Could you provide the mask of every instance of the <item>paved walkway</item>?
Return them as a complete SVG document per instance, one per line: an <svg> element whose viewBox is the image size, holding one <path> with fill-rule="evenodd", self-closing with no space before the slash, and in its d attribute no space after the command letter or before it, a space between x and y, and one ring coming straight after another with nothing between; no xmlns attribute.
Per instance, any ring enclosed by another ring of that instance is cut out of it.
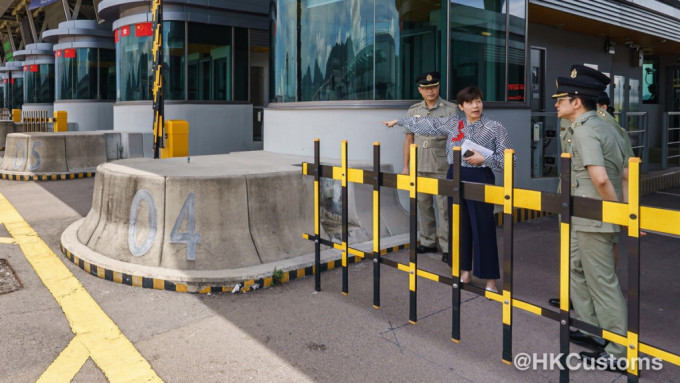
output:
<svg viewBox="0 0 680 383"><path fill-rule="evenodd" d="M68 317L73 307L63 302L71 293L51 294L49 283L41 281L43 266L32 261L33 254L58 262L49 268L65 274L53 282L82 284L78 293L92 298L92 302L110 322L103 327L116 327L135 350L106 349L105 357L123 358L138 353L161 380L168 382L220 382L238 380L265 382L280 380L330 382L414 382L558 382L558 372L549 368L524 371L501 363L501 305L464 291L461 344L450 341L451 321L450 289L442 284L418 279L418 325L408 325L408 274L385 266L382 273L381 310L372 309L372 264L364 261L349 267L349 296L341 295L341 272L339 268L322 274L322 292L314 292L314 278L306 278L265 290L234 294L193 295L125 286L90 276L63 258L50 258L49 252L59 254L59 239L64 228L87 213L91 204L92 179L44 183L0 181L0 192L18 214L26 225L18 229L4 220L0 228L0 242L0 258L7 258L25 288L0 297L0 383L35 382L69 349L84 362L78 370L70 370L76 382L139 381L134 379L114 379L108 367L100 364L93 349L72 346L80 334ZM680 239L650 233L642 242L642 297L641 340L680 354L677 261ZM546 307L547 299L558 295L557 222L554 216L517 224L515 232L515 297ZM518 310L514 313L513 354L543 355L559 351L557 322ZM608 372L576 370L570 374L573 382L625 382L625 376ZM642 382L680 382L680 367L664 362L662 370L643 372ZM680 190L674 189L644 197L643 204L680 208ZM447 272L437 253L419 256L419 266L434 272ZM626 255L624 251L618 271L624 286L627 280ZM17 245L30 237L34 247L44 243L48 250ZM405 260L406 251L389 256ZM5 206L2 218L12 210ZM574 345L572 351L584 350Z"/></svg>

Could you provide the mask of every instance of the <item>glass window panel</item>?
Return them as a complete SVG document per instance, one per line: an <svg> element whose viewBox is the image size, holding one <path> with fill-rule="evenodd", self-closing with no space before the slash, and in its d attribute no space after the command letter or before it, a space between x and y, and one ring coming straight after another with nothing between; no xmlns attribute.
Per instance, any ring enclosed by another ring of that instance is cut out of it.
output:
<svg viewBox="0 0 680 383"><path fill-rule="evenodd" d="M455 0L451 3L450 25L451 31L451 76L450 83L452 96L468 85L475 85L483 91L485 101L505 101L505 42L506 20L503 10L504 0L465 1Z"/></svg>
<svg viewBox="0 0 680 383"><path fill-rule="evenodd" d="M658 91L658 85L657 64L656 60L649 60L645 59L643 66L642 77L642 97L643 103L658 103L658 99L657 95Z"/></svg>
<svg viewBox="0 0 680 383"><path fill-rule="evenodd" d="M102 100L115 100L115 79L116 72L115 67L115 51L110 49L99 49L99 98Z"/></svg>
<svg viewBox="0 0 680 383"><path fill-rule="evenodd" d="M235 28L235 38L234 83L234 100L248 101L248 93L249 87L248 83L249 77L249 55L248 30L244 28Z"/></svg>
<svg viewBox="0 0 680 383"><path fill-rule="evenodd" d="M212 100L231 101L231 74L232 56L231 35L232 31L231 27L194 23L189 23L188 30L188 71L187 75L188 83L188 100Z"/></svg>
<svg viewBox="0 0 680 383"><path fill-rule="evenodd" d="M421 73L432 71L441 71L441 49L442 35L440 26L442 22L441 1L427 1L407 1L397 2L396 10L398 14L388 13L389 25L386 25L380 12L376 11L376 77L377 99L421 99L414 79ZM387 61L392 68L392 77L391 81L394 85L394 92L389 92L390 85L382 98L382 83L381 79L386 69L382 62L383 57L393 58ZM393 31L395 44L393 50L397 54L390 56L390 49L384 51L385 43L385 37L381 30L387 27ZM379 0L377 6L390 3L384 0Z"/></svg>
<svg viewBox="0 0 680 383"><path fill-rule="evenodd" d="M32 65L28 64L24 73L23 91L25 103L52 103L54 100L54 64L36 64Z"/></svg>
<svg viewBox="0 0 680 383"><path fill-rule="evenodd" d="M172 22L164 24L163 32L164 36L164 50L163 59L165 64L164 73L163 95L166 100L186 100L185 89L185 22Z"/></svg>
<svg viewBox="0 0 680 383"><path fill-rule="evenodd" d="M151 88L153 82L152 77L152 58L151 54L152 50L153 36L137 36L135 30L135 24L121 27L118 31L119 35L117 46L117 65L119 69L118 85L119 101L151 100L152 97ZM167 23L164 22L164 30Z"/></svg>
<svg viewBox="0 0 680 383"><path fill-rule="evenodd" d="M300 32L300 73L301 101L318 100L362 100L374 98L373 73L374 47L374 2L363 0L302 0L300 13L302 21Z"/></svg>
<svg viewBox="0 0 680 383"><path fill-rule="evenodd" d="M508 18L509 22L508 57L507 56L508 66L507 81L508 93L507 102L525 102L526 95L525 90L525 32L524 1L515 1L510 2L510 8L511 12ZM512 14L513 8L517 11L518 15ZM512 6L516 3L522 3L520 8L520 5Z"/></svg>
<svg viewBox="0 0 680 383"><path fill-rule="evenodd" d="M271 59L272 67L270 75L270 100L274 102L291 102L296 100L297 86L297 27L299 23L298 16L298 0L281 0L277 2L277 8L272 10L271 19Z"/></svg>
<svg viewBox="0 0 680 383"><path fill-rule="evenodd" d="M23 84L23 77L15 77L14 74L11 80L12 103L11 107L14 109L20 109L24 103Z"/></svg>

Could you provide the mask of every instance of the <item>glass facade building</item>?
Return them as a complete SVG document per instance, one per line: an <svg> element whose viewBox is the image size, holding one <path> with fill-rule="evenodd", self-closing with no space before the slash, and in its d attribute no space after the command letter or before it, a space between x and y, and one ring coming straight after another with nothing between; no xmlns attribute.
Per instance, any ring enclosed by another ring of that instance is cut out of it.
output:
<svg viewBox="0 0 680 383"><path fill-rule="evenodd" d="M526 28L526 2L522 0L435 0L420 1L355 0L280 0L271 15L271 51L270 102L353 100L411 100L419 97L414 85L415 76L426 71L436 70L442 73L443 89L449 86L449 98L454 98L457 91L471 84L479 86L484 93L486 101L511 102L524 102Z"/></svg>
<svg viewBox="0 0 680 383"><path fill-rule="evenodd" d="M165 21L163 25L164 45L163 60L165 64L164 71L164 100L197 101L246 101L248 97L247 81L248 77L248 29L183 21ZM117 101L136 101L152 99L153 76L153 59L151 55L153 39L151 22L145 22L122 26L114 31L116 45ZM233 86L244 81L246 86Z"/></svg>

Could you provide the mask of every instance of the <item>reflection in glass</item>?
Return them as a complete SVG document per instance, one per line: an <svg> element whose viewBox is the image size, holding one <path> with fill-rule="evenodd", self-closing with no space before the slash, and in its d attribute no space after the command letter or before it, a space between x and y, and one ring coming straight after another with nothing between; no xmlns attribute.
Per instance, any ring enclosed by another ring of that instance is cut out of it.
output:
<svg viewBox="0 0 680 383"><path fill-rule="evenodd" d="M188 100L215 100L228 101L232 100L231 76L232 54L231 44L232 40L232 27L190 23L188 37ZM247 76L247 72L241 75Z"/></svg>
<svg viewBox="0 0 680 383"><path fill-rule="evenodd" d="M164 43L163 48L164 72L163 95L165 100L183 100L186 98L185 93L185 44L185 22L171 22L169 23L163 23L163 27Z"/></svg>
<svg viewBox="0 0 680 383"><path fill-rule="evenodd" d="M110 49L100 49L99 52L99 96L101 100L115 100L116 93L115 95L116 88L115 83L116 79L115 62L115 51Z"/></svg>
<svg viewBox="0 0 680 383"><path fill-rule="evenodd" d="M78 99L83 100L113 100L115 86L108 77L111 73L115 77L115 69L114 64L115 54L113 50L93 48L60 49L55 52L56 100L62 100Z"/></svg>
<svg viewBox="0 0 680 383"><path fill-rule="evenodd" d="M24 100L25 103L50 103L54 102L54 64L31 64L24 66L24 85L23 94L25 95Z"/></svg>
<svg viewBox="0 0 680 383"><path fill-rule="evenodd" d="M23 74L18 73L14 72L11 79L11 99L12 97L11 107L14 109L21 109L24 102L23 91Z"/></svg>
<svg viewBox="0 0 680 383"><path fill-rule="evenodd" d="M152 82L152 59L151 55L152 41L152 35L138 36L135 31L135 24L121 27L115 32L120 35L116 44L117 50L118 84L117 88L119 92L119 101L151 100L152 96L151 90ZM164 22L163 27L165 29L168 22Z"/></svg>
<svg viewBox="0 0 680 383"><path fill-rule="evenodd" d="M410 99L419 98L414 80L417 75L426 71L441 71L442 54L441 49L442 35L440 26L442 22L441 1L435 0L409 1L378 0L368 1L353 0L341 1L314 0L282 0L272 14L272 71L271 100L278 102L330 100Z"/></svg>

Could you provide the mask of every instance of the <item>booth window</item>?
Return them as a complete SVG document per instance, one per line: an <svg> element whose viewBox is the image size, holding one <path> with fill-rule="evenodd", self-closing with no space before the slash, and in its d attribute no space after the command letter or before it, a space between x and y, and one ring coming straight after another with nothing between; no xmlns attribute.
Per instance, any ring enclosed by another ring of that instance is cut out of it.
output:
<svg viewBox="0 0 680 383"><path fill-rule="evenodd" d="M232 27L190 23L188 33L188 100L214 101L232 101Z"/></svg>
<svg viewBox="0 0 680 383"><path fill-rule="evenodd" d="M644 104L656 104L659 102L658 93L658 63L656 59L645 59L643 64L642 73L642 99Z"/></svg>
<svg viewBox="0 0 680 383"><path fill-rule="evenodd" d="M452 96L466 86L473 84L482 90L485 101L525 102L525 78L524 71L525 49L525 28L526 20L524 0L488 0L482 1L452 0L450 10L451 46L450 50L451 64L450 88Z"/></svg>
<svg viewBox="0 0 680 383"><path fill-rule="evenodd" d="M88 48L69 48L55 51L55 65L56 89L55 94L57 100L70 100L74 99L85 100L113 100L115 87L111 88L111 76L115 79L115 52L110 49Z"/></svg>
<svg viewBox="0 0 680 383"><path fill-rule="evenodd" d="M50 103L54 102L54 64L28 64L24 66L24 78L23 85L24 103Z"/></svg>

